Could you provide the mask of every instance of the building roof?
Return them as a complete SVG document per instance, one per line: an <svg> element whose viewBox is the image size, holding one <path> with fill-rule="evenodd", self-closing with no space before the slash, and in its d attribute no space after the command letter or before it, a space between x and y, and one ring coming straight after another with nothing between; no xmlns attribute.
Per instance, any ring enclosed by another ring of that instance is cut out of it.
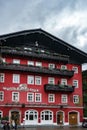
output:
<svg viewBox="0 0 87 130"><path fill-rule="evenodd" d="M86 53L75 47L60 39L45 31L41 29L34 29L30 30L25 30L17 32L6 34L0 36L1 45L4 46L9 46L16 47L14 46L21 47L25 46L26 47L31 45L31 46L36 44L37 43L39 47L46 48L47 48L47 49L60 54L64 55L68 55L72 61L72 62L75 61L78 63L83 64L83 63L87 63L87 53Z"/></svg>

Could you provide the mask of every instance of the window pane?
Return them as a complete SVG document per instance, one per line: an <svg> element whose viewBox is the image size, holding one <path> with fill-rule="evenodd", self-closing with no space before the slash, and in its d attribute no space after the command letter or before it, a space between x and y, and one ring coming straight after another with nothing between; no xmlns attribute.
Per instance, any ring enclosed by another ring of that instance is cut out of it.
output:
<svg viewBox="0 0 87 130"><path fill-rule="evenodd" d="M4 73L0 73L0 82L3 83L4 81Z"/></svg>
<svg viewBox="0 0 87 130"><path fill-rule="evenodd" d="M35 78L35 84L37 85L41 85L41 77L37 76Z"/></svg>
<svg viewBox="0 0 87 130"><path fill-rule="evenodd" d="M13 83L19 83L20 81L20 75L18 74L13 74Z"/></svg>
<svg viewBox="0 0 87 130"><path fill-rule="evenodd" d="M29 102L33 102L34 100L34 94L32 93L28 93L28 100Z"/></svg>
<svg viewBox="0 0 87 130"><path fill-rule="evenodd" d="M28 76L28 84L34 84L34 76Z"/></svg>
<svg viewBox="0 0 87 130"><path fill-rule="evenodd" d="M48 84L55 84L55 79L53 77L49 77L48 80Z"/></svg>
<svg viewBox="0 0 87 130"><path fill-rule="evenodd" d="M4 97L4 92L1 91L0 94L0 101L3 101Z"/></svg>

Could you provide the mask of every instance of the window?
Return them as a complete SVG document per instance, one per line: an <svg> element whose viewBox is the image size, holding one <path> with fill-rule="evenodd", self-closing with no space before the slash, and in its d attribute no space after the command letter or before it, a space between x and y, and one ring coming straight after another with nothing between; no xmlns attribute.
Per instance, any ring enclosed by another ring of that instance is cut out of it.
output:
<svg viewBox="0 0 87 130"><path fill-rule="evenodd" d="M61 98L61 102L63 103L67 103L67 97L68 99L67 95L62 95Z"/></svg>
<svg viewBox="0 0 87 130"><path fill-rule="evenodd" d="M35 102L41 102L41 94L40 93L36 93L35 96Z"/></svg>
<svg viewBox="0 0 87 130"><path fill-rule="evenodd" d="M48 80L48 84L55 84L55 79L53 77L49 77Z"/></svg>
<svg viewBox="0 0 87 130"><path fill-rule="evenodd" d="M0 73L0 82L3 83L4 81L4 77L5 79L4 73Z"/></svg>
<svg viewBox="0 0 87 130"><path fill-rule="evenodd" d="M29 110L25 112L25 120L30 121L28 122L34 121L32 123L38 122L38 112L34 110Z"/></svg>
<svg viewBox="0 0 87 130"><path fill-rule="evenodd" d="M35 76L35 85L41 85L41 77L39 76Z"/></svg>
<svg viewBox="0 0 87 130"><path fill-rule="evenodd" d="M73 98L73 103L79 103L79 95L74 95Z"/></svg>
<svg viewBox="0 0 87 130"><path fill-rule="evenodd" d="M36 62L36 66L38 67L42 67L42 63L40 62Z"/></svg>
<svg viewBox="0 0 87 130"><path fill-rule="evenodd" d="M34 76L28 76L27 83L30 84L34 84Z"/></svg>
<svg viewBox="0 0 87 130"><path fill-rule="evenodd" d="M61 65L61 69L64 70L68 69L67 68L67 66L65 65Z"/></svg>
<svg viewBox="0 0 87 130"><path fill-rule="evenodd" d="M13 64L20 64L20 60L16 59L13 59Z"/></svg>
<svg viewBox="0 0 87 130"><path fill-rule="evenodd" d="M13 74L13 83L20 83L20 75L18 74Z"/></svg>
<svg viewBox="0 0 87 130"><path fill-rule="evenodd" d="M74 85L77 89L78 87L78 80L73 80L73 87Z"/></svg>
<svg viewBox="0 0 87 130"><path fill-rule="evenodd" d="M55 95L53 94L49 94L48 97L48 102L55 102Z"/></svg>
<svg viewBox="0 0 87 130"><path fill-rule="evenodd" d="M54 69L55 68L55 64L49 64L49 69Z"/></svg>
<svg viewBox="0 0 87 130"><path fill-rule="evenodd" d="M27 96L27 98L29 102L33 102L34 100L34 93L28 93Z"/></svg>
<svg viewBox="0 0 87 130"><path fill-rule="evenodd" d="M53 112L46 110L47 111L42 111L41 114L41 120L45 121L48 122L46 121L52 122L53 118Z"/></svg>
<svg viewBox="0 0 87 130"><path fill-rule="evenodd" d="M34 66L34 61L28 61L28 65L30 66Z"/></svg>
<svg viewBox="0 0 87 130"><path fill-rule="evenodd" d="M67 85L67 79L61 79L61 84L63 85Z"/></svg>
<svg viewBox="0 0 87 130"><path fill-rule="evenodd" d="M3 116L3 114L1 110L0 113L0 120Z"/></svg>
<svg viewBox="0 0 87 130"><path fill-rule="evenodd" d="M4 92L0 91L0 101L3 101L4 99Z"/></svg>
<svg viewBox="0 0 87 130"><path fill-rule="evenodd" d="M74 66L72 70L75 72L73 73L78 73L78 67L76 67Z"/></svg>
<svg viewBox="0 0 87 130"><path fill-rule="evenodd" d="M15 102L19 101L19 93L17 92L13 92L12 95L12 101L17 101Z"/></svg>

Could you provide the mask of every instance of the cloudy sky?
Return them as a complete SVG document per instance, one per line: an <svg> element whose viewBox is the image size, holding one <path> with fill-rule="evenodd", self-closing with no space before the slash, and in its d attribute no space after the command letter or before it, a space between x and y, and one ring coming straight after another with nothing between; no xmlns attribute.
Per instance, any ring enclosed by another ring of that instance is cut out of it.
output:
<svg viewBox="0 0 87 130"><path fill-rule="evenodd" d="M32 29L41 28L46 31L69 43L78 48L82 50L87 53L87 0L0 0L0 35L17 31Z"/></svg>

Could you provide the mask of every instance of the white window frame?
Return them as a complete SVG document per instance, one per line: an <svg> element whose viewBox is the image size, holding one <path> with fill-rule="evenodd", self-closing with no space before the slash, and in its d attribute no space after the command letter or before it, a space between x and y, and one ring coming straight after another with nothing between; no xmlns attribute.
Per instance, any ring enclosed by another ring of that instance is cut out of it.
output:
<svg viewBox="0 0 87 130"><path fill-rule="evenodd" d="M42 101L41 97L41 93L35 93L35 102L41 102Z"/></svg>
<svg viewBox="0 0 87 130"><path fill-rule="evenodd" d="M27 93L27 101L30 102L34 102L34 93ZM29 96L30 96L30 97L29 98Z"/></svg>
<svg viewBox="0 0 87 130"><path fill-rule="evenodd" d="M63 85L67 85L67 79L61 79L61 84Z"/></svg>
<svg viewBox="0 0 87 130"><path fill-rule="evenodd" d="M3 113L0 109L0 120L3 116Z"/></svg>
<svg viewBox="0 0 87 130"><path fill-rule="evenodd" d="M20 60L18 59L13 59L13 64L20 64Z"/></svg>
<svg viewBox="0 0 87 130"><path fill-rule="evenodd" d="M36 61L35 66L40 67L42 67L42 62L37 62Z"/></svg>
<svg viewBox="0 0 87 130"><path fill-rule="evenodd" d="M18 74L13 74L13 83L20 83L20 75Z"/></svg>
<svg viewBox="0 0 87 130"><path fill-rule="evenodd" d="M51 69L54 69L55 68L55 64L51 63L50 62L48 66L50 70Z"/></svg>
<svg viewBox="0 0 87 130"><path fill-rule="evenodd" d="M55 84L55 78L53 77L48 77L48 84Z"/></svg>
<svg viewBox="0 0 87 130"><path fill-rule="evenodd" d="M73 69L74 73L78 73L78 67L74 66L73 65L72 71Z"/></svg>
<svg viewBox="0 0 87 130"><path fill-rule="evenodd" d="M42 77L40 76L35 76L35 85L41 85L42 83Z"/></svg>
<svg viewBox="0 0 87 130"><path fill-rule="evenodd" d="M2 91L0 91L0 101L3 101L4 99L4 92Z"/></svg>
<svg viewBox="0 0 87 130"><path fill-rule="evenodd" d="M14 102L18 102L19 100L19 92L12 92L12 101Z"/></svg>
<svg viewBox="0 0 87 130"><path fill-rule="evenodd" d="M34 61L28 61L28 65L30 66L34 66Z"/></svg>
<svg viewBox="0 0 87 130"><path fill-rule="evenodd" d="M50 103L54 103L55 101L55 94L48 94L48 102Z"/></svg>
<svg viewBox="0 0 87 130"><path fill-rule="evenodd" d="M73 86L75 86L75 88L78 88L78 80L73 80Z"/></svg>
<svg viewBox="0 0 87 130"><path fill-rule="evenodd" d="M41 113L41 119L43 122L47 122L50 123L48 122L53 123L53 112L49 110L43 110Z"/></svg>
<svg viewBox="0 0 87 130"><path fill-rule="evenodd" d="M5 78L5 74L4 73L0 73L0 83L4 83Z"/></svg>
<svg viewBox="0 0 87 130"><path fill-rule="evenodd" d="M68 95L64 94L62 94L61 97L61 103L68 103Z"/></svg>
<svg viewBox="0 0 87 130"><path fill-rule="evenodd" d="M79 103L79 95L73 95L73 103L75 104Z"/></svg>
<svg viewBox="0 0 87 130"><path fill-rule="evenodd" d="M67 70L67 66L65 65L61 65L61 69L63 70Z"/></svg>
<svg viewBox="0 0 87 130"><path fill-rule="evenodd" d="M27 83L33 85L34 85L34 76L32 75L28 75L27 78Z"/></svg>

